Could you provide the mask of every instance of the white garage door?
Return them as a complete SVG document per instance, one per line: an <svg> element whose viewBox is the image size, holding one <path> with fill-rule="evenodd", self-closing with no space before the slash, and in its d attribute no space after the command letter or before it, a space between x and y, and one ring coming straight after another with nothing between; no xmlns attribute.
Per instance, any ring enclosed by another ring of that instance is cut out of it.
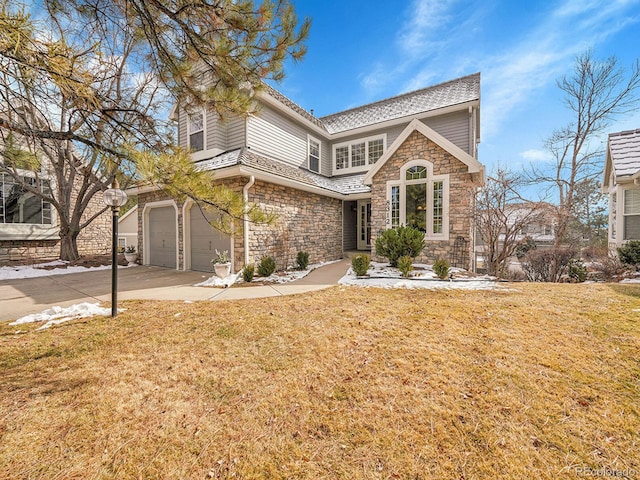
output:
<svg viewBox="0 0 640 480"><path fill-rule="evenodd" d="M230 236L223 233L211 227L207 220L203 215L199 207L194 205L190 211L190 235L191 257L191 269L196 271L213 272L211 261L215 254L215 250L224 251L230 251Z"/></svg>
<svg viewBox="0 0 640 480"><path fill-rule="evenodd" d="M174 207L157 207L149 210L149 264L159 266L171 268L176 268L176 213Z"/></svg>

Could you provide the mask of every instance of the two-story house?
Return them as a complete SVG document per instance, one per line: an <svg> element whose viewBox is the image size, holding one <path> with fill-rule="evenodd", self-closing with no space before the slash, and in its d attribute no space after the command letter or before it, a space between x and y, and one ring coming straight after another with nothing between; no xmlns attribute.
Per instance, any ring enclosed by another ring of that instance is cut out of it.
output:
<svg viewBox="0 0 640 480"><path fill-rule="evenodd" d="M609 216L608 243L610 250L614 251L630 240L640 240L640 129L609 133L602 184L602 191L609 196Z"/></svg>
<svg viewBox="0 0 640 480"><path fill-rule="evenodd" d="M211 271L210 261L216 250L230 250L236 271L246 264L258 262L264 254L273 255L282 267L288 260L292 263L298 250L308 251L312 262L340 259L345 251L371 250L375 259L375 238L382 230L403 225L412 225L424 231L427 245L418 261L431 262L437 258L451 256L455 245L465 245L465 264L470 267L473 247L472 206L475 189L483 183L484 169L477 159L477 147L480 137L480 74L465 77L323 117L316 117L271 87L256 93L257 113L246 118L220 118L209 110L190 111L178 104L171 113L178 123L178 143L192 150L193 160L203 168L213 170L218 180L242 193L245 199L277 214L278 222L274 228L241 221L233 238L212 230L200 211L189 201L181 203L152 187L138 189L139 250L144 263L180 269Z"/></svg>

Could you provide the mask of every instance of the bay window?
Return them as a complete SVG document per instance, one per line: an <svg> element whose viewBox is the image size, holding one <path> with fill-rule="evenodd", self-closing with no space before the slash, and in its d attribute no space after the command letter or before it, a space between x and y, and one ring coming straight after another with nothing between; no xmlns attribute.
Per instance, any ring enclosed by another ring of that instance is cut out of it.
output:
<svg viewBox="0 0 640 480"><path fill-rule="evenodd" d="M421 160L408 162L401 170L401 174L399 180L387 182L387 228L395 228L401 225L411 226L425 232L425 238L440 239L448 239L448 187L449 179L448 175L434 176L432 172L432 163Z"/></svg>

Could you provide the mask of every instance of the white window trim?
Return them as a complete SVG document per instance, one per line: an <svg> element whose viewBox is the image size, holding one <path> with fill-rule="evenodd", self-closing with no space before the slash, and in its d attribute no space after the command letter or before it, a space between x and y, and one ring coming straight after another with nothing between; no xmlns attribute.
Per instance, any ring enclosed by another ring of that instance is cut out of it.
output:
<svg viewBox="0 0 640 480"><path fill-rule="evenodd" d="M207 140L207 118L206 109L203 108L199 110L202 112L203 120L203 149L200 151L192 152L191 156L194 161L201 160L210 156L208 151ZM191 147L190 143L191 137L191 123L190 119L193 114L199 113L197 109L196 111L190 113L186 110L187 133L186 144L188 149L192 148Z"/></svg>
<svg viewBox="0 0 640 480"><path fill-rule="evenodd" d="M396 186L400 186L399 196L400 200L399 225L406 225L406 185L408 185L426 182L427 186L427 231L425 234L425 239L430 240L449 240L449 174L433 175L433 164L425 160L413 160L405 164L400 170L400 178L396 180L387 181L386 214L386 228L391 228L392 187ZM433 184L439 181L443 181L443 220L442 233L436 234L433 233ZM427 178L418 180L406 180L406 171L410 168L415 166L425 166L427 169Z"/></svg>
<svg viewBox="0 0 640 480"><path fill-rule="evenodd" d="M616 213L618 221L616 227L616 236L623 242L627 242L633 239L627 239L627 234L625 226L625 218L629 216L640 216L640 212L626 214L627 194L630 191L640 191L640 189L634 188L625 188L621 191L623 192L622 199L622 203L620 203L620 195L617 196L617 200Z"/></svg>
<svg viewBox="0 0 640 480"><path fill-rule="evenodd" d="M383 143L383 156L387 148L387 134L381 134L372 136L359 138L348 141L335 144L332 145L332 174L335 175L367 171L375 164L368 164L368 157L369 141L378 140L382 139ZM365 164L361 166L355 167L348 166L347 168L337 169L336 166L336 150L341 147L348 147L348 163L351 164L351 154L353 145L365 142Z"/></svg>
<svg viewBox="0 0 640 480"><path fill-rule="evenodd" d="M307 135L307 166L308 170L312 172L319 173L322 171L322 142L318 139L310 135ZM318 150L318 170L316 171L312 169L310 163L309 159L311 155L310 152L310 142L312 141L316 142L319 145Z"/></svg>

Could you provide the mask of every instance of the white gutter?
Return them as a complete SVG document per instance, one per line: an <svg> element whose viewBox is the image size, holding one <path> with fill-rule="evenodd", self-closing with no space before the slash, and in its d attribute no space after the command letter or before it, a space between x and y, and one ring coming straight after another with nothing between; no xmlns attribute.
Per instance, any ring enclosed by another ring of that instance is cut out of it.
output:
<svg viewBox="0 0 640 480"><path fill-rule="evenodd" d="M243 222L244 248L244 264L245 266L249 264L249 220L247 210L248 196L248 192L250 188L254 185L255 181L255 177L251 174L249 182L243 187L243 200L245 205L244 208Z"/></svg>

